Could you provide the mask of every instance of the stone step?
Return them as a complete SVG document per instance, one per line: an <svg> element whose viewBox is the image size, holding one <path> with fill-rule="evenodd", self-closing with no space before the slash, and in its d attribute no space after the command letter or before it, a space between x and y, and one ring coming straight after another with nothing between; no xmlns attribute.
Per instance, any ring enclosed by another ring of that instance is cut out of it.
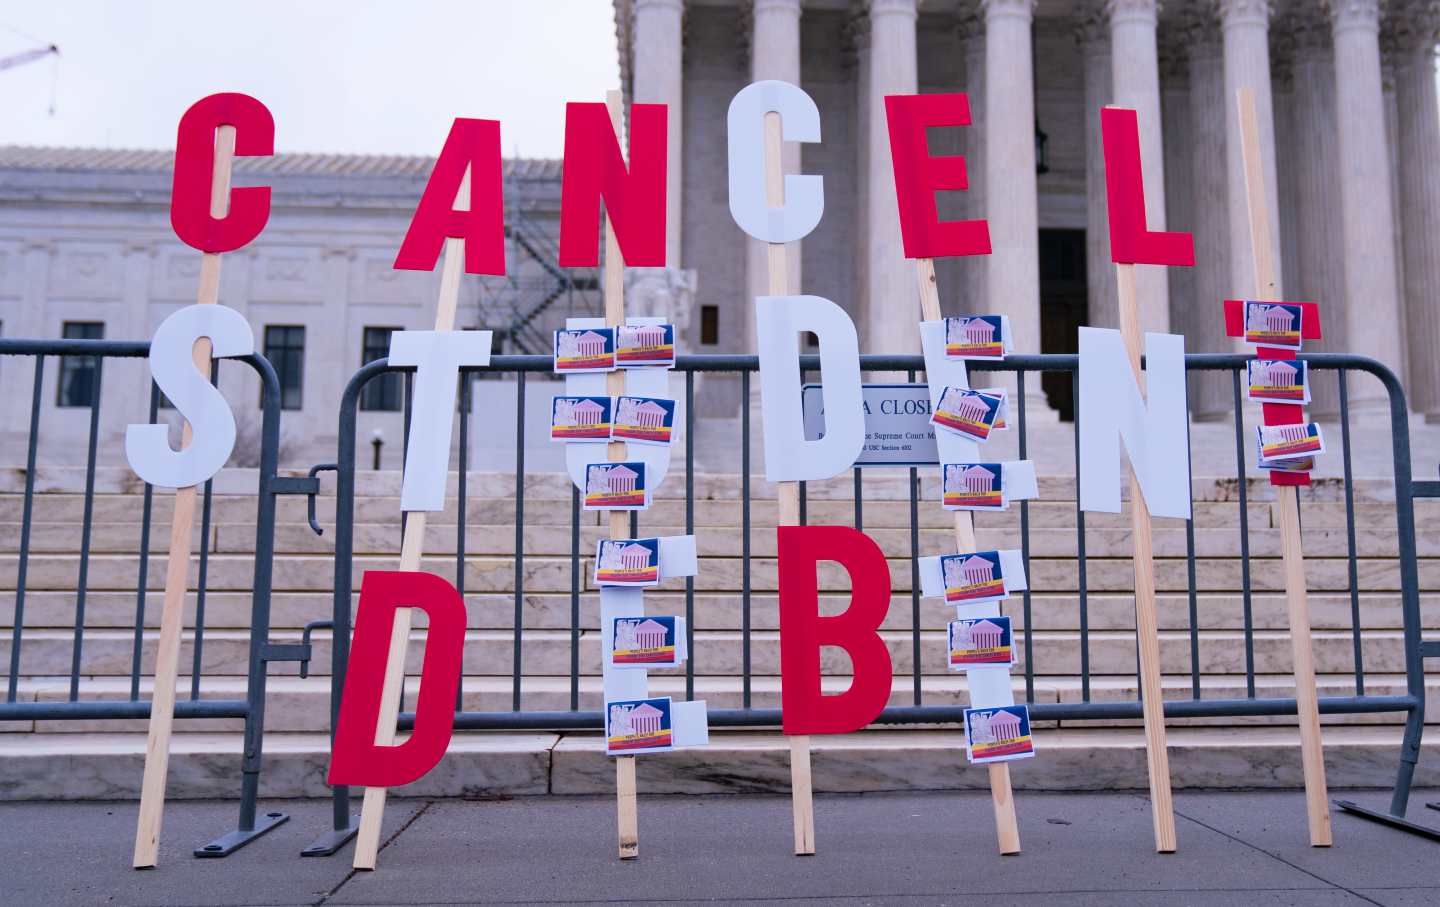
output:
<svg viewBox="0 0 1440 907"><path fill-rule="evenodd" d="M23 676L68 674L75 640L69 630L38 630L24 634L19 669ZM81 674L129 676L133 657L134 633L120 630L92 630L85 633L81 664ZM527 630L523 635L522 668L525 675L569 676L572 634L554 630ZM513 634L505 631L470 630L465 640L464 669L467 673L502 676L513 673ZM1029 639L1037 675L1077 675L1080 671L1082 654L1079 633L1042 630ZM744 660L742 634L729 631L697 631L692 659L698 671L738 677ZM210 630L203 639L204 675L244 675L248 669L249 634L239 630ZM1089 669L1096 673L1134 674L1135 667L1135 633L1109 630L1089 633ZM1199 638L1199 671L1208 674L1243 674L1245 669L1244 635L1230 631L1205 631ZM1397 631L1373 631L1361 637L1365 670L1377 672L1404 671L1403 634ZM1353 671L1353 641L1349 632L1319 631L1313 637L1316 669L1323 673L1344 673ZM1283 630L1256 631L1253 641L1255 669L1262 673L1289 673L1292 669L1289 637ZM1162 672L1188 675L1191 665L1189 633L1167 630L1159 635ZM778 675L778 632L766 630L751 633L751 670L754 675ZM946 674L946 635L937 629L919 633L922 674ZM889 650L895 672L909 673L912 665L912 633L883 630L881 636ZM585 630L578 635L578 655L581 674L599 674L598 630ZM823 672L842 676L850 671L849 656L836 647L824 647L820 656ZM312 673L328 673L330 643L328 630L313 636ZM407 655L407 672L419 674L425 631L414 631ZM157 633L144 633L141 673L151 674ZM187 632L181 646L181 665L191 664L193 637ZM296 631L274 631L270 638L274 643L299 642ZM8 663L12 641L9 635L0 640L0 663ZM1023 669L1025 634L1017 634L1017 672Z"/></svg>
<svg viewBox="0 0 1440 907"><path fill-rule="evenodd" d="M330 728L330 678L276 674L267 681L266 730L272 732L325 732ZM142 719L44 720L0 722L0 731L51 734L145 732L148 724ZM473 675L462 678L463 707L469 711L509 711L513 705L511 678ZM570 681L562 677L525 677L522 683L522 705L526 710L563 711L570 709ZM706 700L712 708L743 708L743 689L737 678L699 675L694 678L694 698ZM963 673L922 678L923 702L927 705L963 705L969 703L968 683ZM1035 703L1084 702L1084 690L1078 678L1040 677L1034 680ZM23 680L17 691L17 701L65 701L69 693L69 677L48 677ZM1090 697L1095 702L1136 700L1135 678L1099 674L1091 678ZM126 701L131 696L129 678L86 678L79 685L80 700ZM1170 726L1209 726L1294 725L1294 716L1246 716L1242 717L1169 719ZM1203 699L1246 698L1244 679L1221 675L1201 675ZM209 677L202 682L201 699L244 699L247 685L242 677ZM751 681L751 707L778 708L781 704L779 678L758 676ZM1286 675L1258 675L1255 694L1261 698L1294 697L1293 679ZM1367 695L1402 695L1407 691L1403 674L1366 674ZM1322 715L1324 724L1402 724L1404 713ZM184 719L179 726L184 733L240 731L242 724L238 719ZM600 677L586 676L578 683L578 708L598 711L604 704ZM1320 675L1316 686L1322 698L1354 695L1354 678L1348 675ZM655 674L650 680L650 694L685 699L685 677ZM913 676L896 675L888 703L893 706L913 706ZM1165 699L1191 699L1192 689L1189 677L1164 677ZM1427 722L1440 722L1440 677L1427 680ZM1136 726L1138 721L1037 722L1037 727ZM828 695L842 692L849 685L849 677L827 677L821 685ZM421 682L412 676L405 685L405 708L413 710ZM1025 701L1024 676L1016 673L1012 681L1017 701ZM154 686L149 678L142 678L138 697L148 701ZM190 697L188 676L180 683L180 699Z"/></svg>
<svg viewBox="0 0 1440 907"><path fill-rule="evenodd" d="M271 625L275 630L300 629L309 621L331 617L334 599L330 591L279 592L271 594ZM25 597L25 628L72 628L78 597L73 590L31 590ZM88 629L133 629L137 603L135 591L90 591L85 598L85 621ZM740 593L696 591L693 606L696 629L736 630L741 628L745 601ZM1244 596L1236 592L1203 592L1196 595L1197 624L1200 630L1242 630L1244 626ZM572 625L570 593L526 591L523 596L523 626L528 629L567 629ZM1079 630L1079 602L1075 593L1036 592L1030 598L1031 620L1037 630ZM1088 627L1093 630L1134 630L1133 598L1127 593L1097 592L1087 596ZM515 599L511 592L465 594L470 629L512 629ZM248 592L211 591L206 596L206 626L212 629L249 628L253 601ZM1359 624L1365 631L1404 627L1398 592L1362 593L1358 596ZM1352 599L1347 593L1310 593L1307 599L1314 629L1350 631ZM1285 630L1289 625L1283 593L1258 591L1251 596L1251 625L1257 629ZM1160 629L1189 630L1189 597L1183 592L1158 594L1157 609ZM750 597L751 628L770 631L778 627L777 595L772 592L756 592ZM685 591L667 586L646 592L647 609L654 614L685 614ZM909 596L895 597L882 627L891 630L908 630L913 622ZM922 599L921 627L942 630L954 612L928 599ZM579 598L578 627L598 628L598 596L586 591ZM1440 591L1420 596L1422 626L1440 628ZM145 594L145 627L158 628L164 593L155 589ZM822 612L835 614L850 601L846 594L821 596ZM1024 625L1023 598L1017 597L1004 608L1020 628ZM0 634L9 636L8 614L0 614ZM187 607L187 625L193 627L194 592ZM351 596L352 616L358 604L358 590ZM417 627L426 624L423 612L416 612Z"/></svg>
<svg viewBox="0 0 1440 907"><path fill-rule="evenodd" d="M279 591L326 591L334 588L334 558L319 555L283 555L273 561L273 589ZM75 589L81 561L74 555L34 554L28 560L27 591ZM92 554L88 562L88 590L133 590L138 580L139 560L133 555ZM485 592L513 591L515 564L513 557L466 557L465 590ZM568 592L571 587L571 565L569 557L528 556L524 559L523 588L538 592ZM1076 591L1079 587L1079 564L1074 559L1032 558L1029 564L1030 587L1037 592ZM253 586L253 555L217 553L208 560L208 589L237 591ZM1194 565L1196 591L1219 592L1241 590L1244 577L1243 563L1234 558L1197 558ZM1134 590L1134 568L1129 558L1096 558L1086 561L1087 589L1097 592ZM734 591L742 589L745 562L738 558L705 558L693 583L697 591ZM1352 586L1348 559L1311 557L1305 563L1308 590L1316 592L1348 591ZM1401 589L1399 561L1389 558L1358 558L1355 564L1357 588L1371 593ZM1155 561L1155 583L1161 591L1184 591L1190 588L1189 565L1185 559L1163 558ZM1278 559L1258 559L1251 564L1250 587L1258 591L1283 591L1284 577ZM751 557L750 589L773 592L777 582L775 558ZM818 569L821 590L837 591L849 588L848 574L837 564L822 561ZM352 582L357 589L366 569L395 569L395 558L372 555L352 558ZM892 591L909 593L913 566L909 557L889 559ZM1440 589L1440 559L1419 559L1421 589ZM0 556L0 589L16 589L19 559L15 554ZM146 584L148 589L163 589L167 558L158 554L149 559ZM420 569L453 578L455 557L436 555L424 557ZM581 557L582 580L590 575L590 557Z"/></svg>
<svg viewBox="0 0 1440 907"><path fill-rule="evenodd" d="M597 734L460 732L437 767L418 782L393 790L399 796L512 796L538 794L612 794L615 771ZM955 729L887 730L811 738L814 788L822 792L985 788L987 773L967 763ZM146 739L144 734L100 733L55 735L0 734L0 758L7 767L0 788L0 799L135 799L142 776ZM1302 783L1297 733L1288 727L1219 728L1177 727L1169 732L1171 776L1174 788L1223 787L1298 788ZM789 793L789 742L777 733L716 731L709 746L639 759L638 782L642 795L759 791ZM1011 763L1013 784L1019 790L1136 790L1146 787L1144 737L1137 728L1075 728L1035 732L1036 758ZM176 799L234 797L239 792L241 740L235 733L177 733L172 742L167 796ZM1400 727L1351 725L1324 729L1327 779L1332 787L1389 787L1393 782L1400 749ZM264 797L325 797L330 746L327 734L268 733L260 791ZM1424 744L1414 781L1420 788L1440 784L1440 743L1433 734ZM1303 827L1304 797L1296 791L1293 816L1276 817ZM1027 809L1023 795L1016 808Z"/></svg>

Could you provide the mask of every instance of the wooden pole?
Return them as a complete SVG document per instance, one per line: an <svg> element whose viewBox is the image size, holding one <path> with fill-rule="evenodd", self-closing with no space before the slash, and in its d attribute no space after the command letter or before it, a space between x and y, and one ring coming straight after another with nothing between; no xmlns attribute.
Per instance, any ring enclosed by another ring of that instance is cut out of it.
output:
<svg viewBox="0 0 1440 907"><path fill-rule="evenodd" d="M1157 852L1170 853L1177 849L1163 705L1155 591L1152 523L1138 478L1132 465L1129 470L1131 504L1137 645L1140 669L1143 720L1147 747L1147 763L1152 803L1152 821ZM1140 364L1142 345L1135 280L1135 265L1116 263L1120 329L1137 384L1144 390L1145 380Z"/></svg>
<svg viewBox="0 0 1440 907"><path fill-rule="evenodd" d="M618 852L621 860L637 859L639 855L636 757L632 755L615 756L617 811ZM607 326L617 327L624 325L624 260L608 209L604 216L605 254L603 276L604 315ZM623 149L623 95L618 89L606 93L606 103L617 140ZM609 539L629 538L629 511L613 510L609 512ZM607 374L607 394L615 398L626 393L625 370L617 369ZM625 461L628 446L622 441L611 441L607 447L607 459L612 462Z"/></svg>
<svg viewBox="0 0 1440 907"><path fill-rule="evenodd" d="M1288 614L1307 806L1308 827L1312 847L1328 847L1333 844L1319 715L1297 488L1293 486L1277 487ZM1257 298L1278 299L1275 265L1271 251L1271 240L1254 96L1252 89L1240 89L1237 94L1247 207L1251 231Z"/></svg>
<svg viewBox="0 0 1440 907"><path fill-rule="evenodd" d="M374 742L379 746L394 745L404 677L404 669L414 609L401 608L396 610L389 646ZM434 328L437 332L454 330L459 291L465 256L464 239L454 237L445 239L441 277ZM371 870L375 869L387 792L385 787L366 787L364 794L353 865L354 869ZM403 536L399 567L402 572L419 571L428 512L413 511L408 513ZM458 190L454 205L455 210L469 210L471 173L468 167Z"/></svg>
<svg viewBox="0 0 1440 907"><path fill-rule="evenodd" d="M792 803L795 856L815 854L815 837L810 742L809 734L788 736L792 790ZM779 113L768 112L764 121L765 163L765 186L767 205L777 208L784 205L784 189L782 127ZM768 295L783 296L789 293L787 254L785 243L767 243ZM798 482L778 482L778 526L799 526L799 501Z"/></svg>
<svg viewBox="0 0 1440 907"><path fill-rule="evenodd" d="M1021 850L1008 762L988 763L988 771L1000 853L1007 855L1018 854ZM922 316L925 321L938 321L942 319L937 282L933 258L915 259ZM954 520L957 552L976 552L979 548L975 533L972 513L967 511L955 511Z"/></svg>
<svg viewBox="0 0 1440 907"><path fill-rule="evenodd" d="M132 864L134 868L153 868L157 863L159 838L162 824L171 735L173 726L180 644L183 627L197 486L176 489L151 705L146 754ZM211 217L222 218L227 215L236 134L234 126L222 125L216 130L210 206ZM220 274L220 253L203 253L196 304L217 304ZM194 367L206 378L210 377L212 345L209 338L199 338L193 348ZM192 442L192 428L188 421L182 422L182 450Z"/></svg>

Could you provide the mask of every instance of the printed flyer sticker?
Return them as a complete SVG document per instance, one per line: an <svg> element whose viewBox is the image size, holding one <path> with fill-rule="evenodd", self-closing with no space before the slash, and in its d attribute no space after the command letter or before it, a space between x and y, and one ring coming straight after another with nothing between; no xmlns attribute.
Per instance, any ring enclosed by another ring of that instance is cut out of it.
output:
<svg viewBox="0 0 1440 907"><path fill-rule="evenodd" d="M552 424L550 437L552 441L569 442L608 442L611 434L611 420L612 400L607 396L590 397L572 396L554 396L552 404Z"/></svg>
<svg viewBox="0 0 1440 907"><path fill-rule="evenodd" d="M1301 333L1303 310L1300 305L1272 302L1246 301L1244 316L1244 341L1251 344L1297 350L1301 348Z"/></svg>
<svg viewBox="0 0 1440 907"><path fill-rule="evenodd" d="M967 554L945 555L939 559L945 586L945 599L948 604L969 604L1002 600L1007 597L999 551L986 551Z"/></svg>
<svg viewBox="0 0 1440 907"><path fill-rule="evenodd" d="M1257 468L1287 472L1311 472L1315 467L1315 459L1313 455L1309 455L1293 459L1273 460L1267 460L1262 452L1259 432L1257 430L1256 439Z"/></svg>
<svg viewBox="0 0 1440 907"><path fill-rule="evenodd" d="M639 510L647 507L647 494L645 482L645 463L636 461L628 462L589 464L586 470L586 489L584 497L584 510Z"/></svg>
<svg viewBox="0 0 1440 907"><path fill-rule="evenodd" d="M1001 398L1000 403L991 433L1008 429L1008 396L1005 388L995 387L993 388L977 388L978 392Z"/></svg>
<svg viewBox="0 0 1440 907"><path fill-rule="evenodd" d="M670 696L645 699L610 702L606 704L607 755L625 755L673 750L673 734Z"/></svg>
<svg viewBox="0 0 1440 907"><path fill-rule="evenodd" d="M1302 360L1269 360L1257 359L1247 363L1247 395L1250 400L1260 402L1306 403L1310 401L1307 366Z"/></svg>
<svg viewBox="0 0 1440 907"><path fill-rule="evenodd" d="M930 422L937 427L960 435L982 441L987 439L995 427L1003 397L959 387L945 387Z"/></svg>
<svg viewBox="0 0 1440 907"><path fill-rule="evenodd" d="M1324 452L1324 444L1319 425L1315 423L1300 423L1291 425L1256 427L1261 459L1268 461L1293 459Z"/></svg>
<svg viewBox="0 0 1440 907"><path fill-rule="evenodd" d="M1003 466L998 463L975 463L971 464L947 464L942 467L942 503L944 508L952 510L1005 510L1008 504L1003 485Z"/></svg>
<svg viewBox="0 0 1440 907"><path fill-rule="evenodd" d="M604 586L653 586L659 582L659 542L657 538L598 540L595 558L594 583L597 587Z"/></svg>
<svg viewBox="0 0 1440 907"><path fill-rule="evenodd" d="M554 337L554 369L555 373L608 372L616 368L615 351L615 329L606 327L577 330L556 330Z"/></svg>
<svg viewBox="0 0 1440 907"><path fill-rule="evenodd" d="M1027 705L1015 705L995 708L965 709L967 756L972 764L1005 761L1033 757L1034 753Z"/></svg>
<svg viewBox="0 0 1440 907"><path fill-rule="evenodd" d="M617 400L615 421L611 435L613 439L660 446L668 445L672 442L676 407L675 401L656 398L621 396Z"/></svg>
<svg viewBox="0 0 1440 907"><path fill-rule="evenodd" d="M968 315L945 318L946 357L952 359L975 359L1000 360L1004 358L1004 323L1001 315Z"/></svg>
<svg viewBox="0 0 1440 907"><path fill-rule="evenodd" d="M655 617L640 616L616 618L613 623L612 656L612 667L672 667L679 665L677 639L677 622L673 616Z"/></svg>
<svg viewBox="0 0 1440 907"><path fill-rule="evenodd" d="M619 367L646 367L650 366L673 367L675 361L674 328L672 324L628 325L616 328L616 360Z"/></svg>
<svg viewBox="0 0 1440 907"><path fill-rule="evenodd" d="M964 618L952 621L948 624L949 652L949 666L951 670L962 670L976 666L1013 665L1015 661L1010 617Z"/></svg>

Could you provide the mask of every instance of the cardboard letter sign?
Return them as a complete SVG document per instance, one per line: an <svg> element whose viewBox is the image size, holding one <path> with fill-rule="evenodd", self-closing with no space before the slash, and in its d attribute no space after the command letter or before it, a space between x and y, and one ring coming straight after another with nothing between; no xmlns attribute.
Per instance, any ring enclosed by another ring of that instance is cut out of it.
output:
<svg viewBox="0 0 1440 907"><path fill-rule="evenodd" d="M559 263L564 267L599 265L599 205L602 197L626 266L665 267L667 140L667 106L662 104L631 104L630 117L629 167L621 153L606 103L567 103L562 186Z"/></svg>
<svg viewBox="0 0 1440 907"><path fill-rule="evenodd" d="M1147 228L1137 114L1133 109L1107 108L1101 109L1101 115L1112 260L1117 263L1166 265L1193 267L1195 263L1193 237L1189 233L1151 231Z"/></svg>
<svg viewBox="0 0 1440 907"><path fill-rule="evenodd" d="M499 121L457 118L438 157L393 266L397 269L429 271L434 269L446 238L464 239L465 271L472 274L505 275L505 255L502 192L502 171ZM454 203L468 169L470 178L468 208L456 210Z"/></svg>
<svg viewBox="0 0 1440 907"><path fill-rule="evenodd" d="M452 735L455 698L461 672L466 621L465 607L455 587L439 576L417 571L366 571L358 606L351 654L336 729L328 783L388 788L416 781L437 764L446 751ZM394 746L378 746L375 741L391 633L398 608L424 609L429 619L414 728L409 740Z"/></svg>
<svg viewBox="0 0 1440 907"><path fill-rule="evenodd" d="M779 114L782 140L796 142L819 142L821 138L819 111L813 99L797 86L783 81L765 80L753 83L740 91L732 100L727 113L729 205L732 216L738 226L753 238L769 243L785 243L804 238L818 225L824 210L823 178L817 175L786 175L783 179L783 204L773 206L767 202L764 125L767 114Z"/></svg>
<svg viewBox="0 0 1440 907"><path fill-rule="evenodd" d="M216 160L216 129L221 126L235 127L234 156L271 156L274 152L275 123L268 109L257 99L240 93L220 93L203 98L188 109L179 122L171 203L171 224L180 240L206 253L220 253L235 250L251 242L263 229L270 213L270 187L249 187L229 190L227 214L218 218L212 211L212 182Z"/></svg>
<svg viewBox="0 0 1440 907"><path fill-rule="evenodd" d="M153 337L149 357L150 371L158 386L194 430L190 445L178 451L171 448L167 424L130 424L125 433L125 455L131 467L143 480L158 487L181 488L202 484L220 470L231 455L236 437L236 426L229 404L217 389L196 369L192 352L198 338L209 337L214 358L242 357L254 352L253 334L247 321L235 310L216 304L194 304L178 310L164 320Z"/></svg>
<svg viewBox="0 0 1440 907"><path fill-rule="evenodd" d="M964 190L969 187L964 156L933 156L929 154L926 132L929 127L969 126L971 121L968 97L962 93L885 96L885 104L904 253L908 259L990 254L992 250L987 221L983 220L940 221L935 192L943 190Z"/></svg>
<svg viewBox="0 0 1440 907"><path fill-rule="evenodd" d="M879 715L888 700L893 674L889 652L877 631L888 611L891 589L888 564L877 543L859 531L839 526L780 526L778 532L779 593L783 728L786 735L846 733L862 728ZM848 610L836 616L819 615L817 567L820 561L835 561L844 567L851 578L852 596ZM837 646L846 650L852 661L854 675L850 689L835 696L822 694L820 647Z"/></svg>

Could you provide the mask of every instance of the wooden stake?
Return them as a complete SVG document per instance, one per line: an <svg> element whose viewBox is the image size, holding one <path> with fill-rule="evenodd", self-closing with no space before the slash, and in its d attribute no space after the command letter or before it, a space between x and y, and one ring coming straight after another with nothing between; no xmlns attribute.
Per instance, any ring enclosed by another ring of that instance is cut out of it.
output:
<svg viewBox="0 0 1440 907"><path fill-rule="evenodd" d="M1287 601L1306 798L1308 826L1312 847L1329 847L1333 843L1319 715L1297 488L1293 486L1277 487ZM1237 94L1245 185L1255 271L1257 298L1277 300L1276 272L1270 244L1270 231L1254 95L1251 89L1240 89Z"/></svg>
<svg viewBox="0 0 1440 907"><path fill-rule="evenodd" d="M795 856L814 855L815 839L810 743L809 735L789 736ZM764 122L766 199L770 208L784 205L784 191L782 127L778 113L766 113ZM768 295L781 296L788 294L788 268L786 246L782 243L767 243ZM778 482L778 526L799 525L799 501L798 482Z"/></svg>
<svg viewBox="0 0 1440 907"><path fill-rule="evenodd" d="M1000 853L1006 855L1018 854L1021 850L1008 763L1001 762L987 764ZM933 259L921 258L915 261L922 317L926 321L939 321L943 317L940 304L937 281ZM973 513L966 511L955 511L954 522L957 551L964 553L979 550L973 523Z"/></svg>
<svg viewBox="0 0 1440 907"><path fill-rule="evenodd" d="M1134 467L1128 467L1130 480L1137 645L1141 678L1142 711L1147 747L1147 763L1152 804L1152 817L1156 851L1163 853L1175 852L1176 839L1163 705L1156 605L1151 517ZM1142 347L1135 279L1135 265L1116 263L1120 328L1133 372L1142 391L1146 386L1140 363Z"/></svg>
<svg viewBox="0 0 1440 907"><path fill-rule="evenodd" d="M146 754L132 864L134 868L153 868L157 863L159 838L162 824L171 735L173 726L180 644L183 627L197 487L176 489L151 705ZM227 214L236 135L234 126L222 125L216 131L210 214L221 219ZM196 304L218 303L220 253L203 253ZM193 357L196 368L207 380L211 372L212 345L209 338L201 338L194 344ZM190 446L193 428L186 420L182 424L181 448Z"/></svg>
<svg viewBox="0 0 1440 907"><path fill-rule="evenodd" d="M374 743L379 746L394 745L404 677L404 669L414 609L401 608L396 610L389 647ZM454 329L465 251L463 238L446 238L444 246L441 278L434 327L435 331L450 331ZM385 787L366 787L364 794L353 865L355 869L370 870L375 869L387 792ZM406 520L399 566L401 572L419 571L428 512L411 511ZM471 175L468 167L459 187L454 205L455 210L469 210Z"/></svg>

